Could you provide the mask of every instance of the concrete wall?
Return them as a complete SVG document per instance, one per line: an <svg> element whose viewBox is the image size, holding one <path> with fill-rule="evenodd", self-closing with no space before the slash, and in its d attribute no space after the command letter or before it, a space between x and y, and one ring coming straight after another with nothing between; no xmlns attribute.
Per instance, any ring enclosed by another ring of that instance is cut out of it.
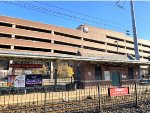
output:
<svg viewBox="0 0 150 113"><path fill-rule="evenodd" d="M7 34L12 36L14 37L1 36L0 41L0 49L3 50L21 51L32 52L30 51L40 54L40 53L49 54L53 54L57 53L71 55L75 55L80 49L80 51L96 53L102 53L107 52L108 54L110 53L117 54L117 43L115 43L116 39L118 42L118 48L119 54L124 54L128 53L134 56L134 51L133 38L126 36L125 35L125 34L109 30L88 26L88 33L84 33L82 30L83 25L77 28L79 29L72 29L51 25L45 24L37 22L30 21L14 18L2 16L0 16L0 34ZM139 44L140 54L141 58L147 59L150 54L150 48L149 43L150 41L141 39L139 40ZM29 27L30 28L25 28L25 27ZM37 29L39 30L34 30Z"/></svg>

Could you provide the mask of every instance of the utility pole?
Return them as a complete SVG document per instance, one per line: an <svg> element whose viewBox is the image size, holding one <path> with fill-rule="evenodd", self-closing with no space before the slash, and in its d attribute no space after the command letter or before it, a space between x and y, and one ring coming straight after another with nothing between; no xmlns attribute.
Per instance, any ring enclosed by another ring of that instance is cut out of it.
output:
<svg viewBox="0 0 150 113"><path fill-rule="evenodd" d="M136 23L135 18L134 7L133 0L130 0L131 11L132 21L133 34L134 40L134 44L135 56L136 60L140 60L140 58L138 46L138 41L137 36ZM137 68L139 68L138 71L138 79L141 79L140 72L140 66Z"/></svg>
<svg viewBox="0 0 150 113"><path fill-rule="evenodd" d="M131 9L132 21L133 32L134 42L135 56L136 60L140 60L139 52L138 45L137 36L136 23L135 18L134 9L133 0L130 0Z"/></svg>

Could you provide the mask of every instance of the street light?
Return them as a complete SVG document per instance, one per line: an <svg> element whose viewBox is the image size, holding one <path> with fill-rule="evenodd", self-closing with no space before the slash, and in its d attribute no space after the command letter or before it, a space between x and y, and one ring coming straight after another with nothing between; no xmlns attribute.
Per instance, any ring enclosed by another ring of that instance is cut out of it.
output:
<svg viewBox="0 0 150 113"><path fill-rule="evenodd" d="M117 43L117 52L119 55L118 46L118 41L113 42L116 43Z"/></svg>

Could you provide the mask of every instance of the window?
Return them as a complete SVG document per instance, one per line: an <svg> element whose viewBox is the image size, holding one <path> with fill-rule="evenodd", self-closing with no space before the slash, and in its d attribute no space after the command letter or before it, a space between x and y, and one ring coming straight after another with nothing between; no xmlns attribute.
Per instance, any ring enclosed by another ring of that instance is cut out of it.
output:
<svg viewBox="0 0 150 113"><path fill-rule="evenodd" d="M101 67L99 66L95 66L95 80L102 80L102 74Z"/></svg>
<svg viewBox="0 0 150 113"><path fill-rule="evenodd" d="M128 70L128 75L129 79L134 79L133 67L129 67Z"/></svg>
<svg viewBox="0 0 150 113"><path fill-rule="evenodd" d="M3 70L8 70L9 68L9 61L7 60L0 60L0 69Z"/></svg>

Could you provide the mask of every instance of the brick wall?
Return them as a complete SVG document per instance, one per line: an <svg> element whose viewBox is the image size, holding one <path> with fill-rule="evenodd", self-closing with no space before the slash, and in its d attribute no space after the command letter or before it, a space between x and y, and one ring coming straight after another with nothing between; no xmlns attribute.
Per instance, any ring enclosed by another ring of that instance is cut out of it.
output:
<svg viewBox="0 0 150 113"><path fill-rule="evenodd" d="M104 72L105 71L110 71L110 73L114 71L119 71L121 78L122 81L131 81L128 76L128 69L129 65L123 65L115 66L108 64L102 64L98 66L101 66L102 74L102 80L98 81L100 80L95 80L95 66L99 64L93 64L89 62L84 62L86 63L80 63L80 67L81 67L80 69L81 73L80 77L81 75L81 81L86 81L82 83L84 84L83 86L95 85L99 83L99 82L103 82L105 84L107 82L109 84L112 82L110 81L105 81ZM133 70L134 72L134 79L137 79L138 66L135 65Z"/></svg>

